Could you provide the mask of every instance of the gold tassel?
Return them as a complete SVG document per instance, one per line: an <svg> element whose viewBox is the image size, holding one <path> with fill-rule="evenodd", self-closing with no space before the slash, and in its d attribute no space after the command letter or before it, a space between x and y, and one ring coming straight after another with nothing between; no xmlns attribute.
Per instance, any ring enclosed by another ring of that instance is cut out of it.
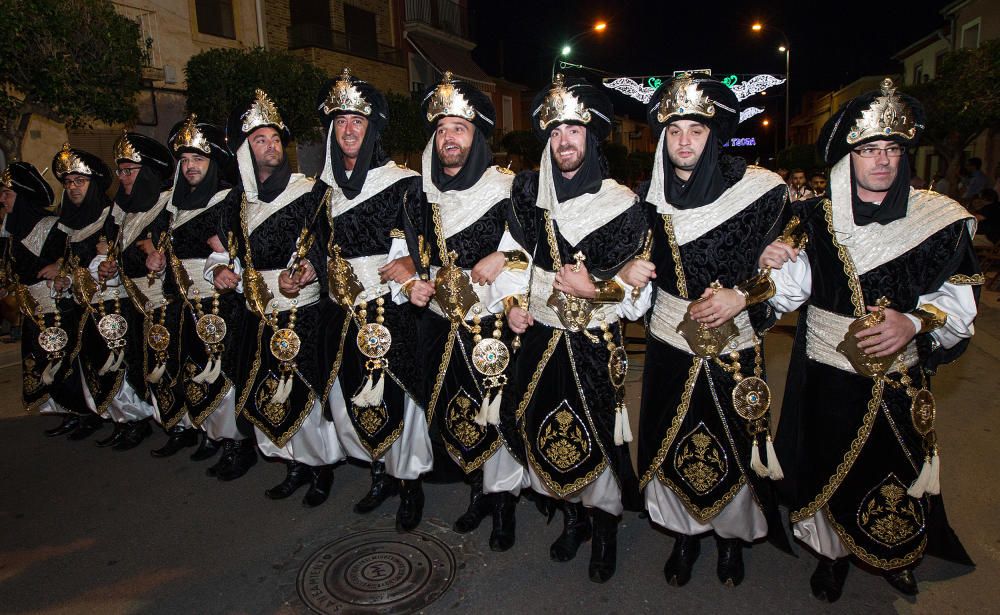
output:
<svg viewBox="0 0 1000 615"><path fill-rule="evenodd" d="M497 392L488 406L487 419L487 423L494 426L498 424L500 419L500 411L502 396L502 388L497 390Z"/></svg>
<svg viewBox="0 0 1000 615"><path fill-rule="evenodd" d="M915 498L922 498L928 491L928 487L931 481L932 461L932 456L928 453L925 457L921 470L918 476L907 490L908 495Z"/></svg>
<svg viewBox="0 0 1000 615"><path fill-rule="evenodd" d="M767 467L762 463L760 455L759 445L755 436L751 454L751 467L758 476L762 478L767 478L769 475Z"/></svg>
<svg viewBox="0 0 1000 615"><path fill-rule="evenodd" d="M773 480L782 480L784 476L783 470L780 464L774 448L771 435L768 432L766 439L766 451L768 462L767 466L768 472L768 476Z"/></svg>
<svg viewBox="0 0 1000 615"><path fill-rule="evenodd" d="M620 408L615 414L615 419L613 435L613 441L616 446L621 446L624 442L623 427L622 414Z"/></svg>
<svg viewBox="0 0 1000 615"><path fill-rule="evenodd" d="M486 427L488 420L489 407L491 400L489 390L483 398L479 410L474 419L474 422L481 427Z"/></svg>
<svg viewBox="0 0 1000 615"><path fill-rule="evenodd" d="M619 412L621 416L622 428L622 438L624 443L628 443L633 441L633 436L630 424L627 407L622 405Z"/></svg>
<svg viewBox="0 0 1000 615"><path fill-rule="evenodd" d="M935 446L932 453L930 467L930 475L925 492L929 495L936 495L940 494L940 465L938 452Z"/></svg>
<svg viewBox="0 0 1000 615"><path fill-rule="evenodd" d="M293 387L292 374L286 374L281 379L271 399L270 403L275 404L284 404L291 392Z"/></svg>

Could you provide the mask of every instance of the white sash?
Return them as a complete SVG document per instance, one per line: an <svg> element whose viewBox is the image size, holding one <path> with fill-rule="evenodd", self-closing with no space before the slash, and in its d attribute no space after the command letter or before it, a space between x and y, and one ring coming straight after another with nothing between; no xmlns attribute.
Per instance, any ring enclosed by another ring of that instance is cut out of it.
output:
<svg viewBox="0 0 1000 615"><path fill-rule="evenodd" d="M52 228L58 221L58 216L48 216L39 220L30 233L20 241L36 258L40 255L42 248Z"/></svg>

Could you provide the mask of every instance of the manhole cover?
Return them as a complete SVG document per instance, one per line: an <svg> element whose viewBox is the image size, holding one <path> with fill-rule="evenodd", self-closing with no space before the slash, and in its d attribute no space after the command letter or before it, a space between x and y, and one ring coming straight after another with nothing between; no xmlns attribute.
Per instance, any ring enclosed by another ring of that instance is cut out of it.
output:
<svg viewBox="0 0 1000 615"><path fill-rule="evenodd" d="M298 576L298 593L308 607L318 613L357 614L391 614L417 611L440 597L450 586L454 578L455 558L447 545L432 536L420 532L400 533L393 530L369 530L355 533L323 547L306 561Z"/></svg>

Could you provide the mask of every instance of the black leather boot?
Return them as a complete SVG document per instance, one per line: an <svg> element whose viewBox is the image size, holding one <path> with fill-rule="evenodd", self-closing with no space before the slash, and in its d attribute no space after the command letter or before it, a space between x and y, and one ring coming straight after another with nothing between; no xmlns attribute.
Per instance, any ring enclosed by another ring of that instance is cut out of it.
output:
<svg viewBox="0 0 1000 615"><path fill-rule="evenodd" d="M461 534L470 532L478 528L484 518L490 514L492 509L491 503L492 499L490 495L483 493L483 474L481 469L469 474L470 484L470 496L468 508L453 524L454 531Z"/></svg>
<svg viewBox="0 0 1000 615"><path fill-rule="evenodd" d="M79 426L81 419L81 415L73 414L66 414L59 425L53 428L45 430L43 432L46 437L56 437L68 434L74 431Z"/></svg>
<svg viewBox="0 0 1000 615"><path fill-rule="evenodd" d="M180 426L176 426L168 431L169 437L164 446L158 449L151 450L150 454L154 457L160 458L172 456L178 452L183 448L198 445L198 431L193 428L185 428Z"/></svg>
<svg viewBox="0 0 1000 615"><path fill-rule="evenodd" d="M203 433L198 448L190 456L191 461L203 461L211 458L218 452L221 446L221 441L209 438L207 434Z"/></svg>
<svg viewBox="0 0 1000 615"><path fill-rule="evenodd" d="M834 603L841 597L843 587L849 570L849 558L845 557L835 560L821 556L815 570L810 579L810 585L813 596L823 601Z"/></svg>
<svg viewBox="0 0 1000 615"><path fill-rule="evenodd" d="M489 540L489 544L492 551L501 552L509 550L515 544L516 513L517 497L508 492L492 494L493 506L492 516L493 526Z"/></svg>
<svg viewBox="0 0 1000 615"><path fill-rule="evenodd" d="M424 502L424 496L421 479L413 480L400 480L399 492L400 496L400 503L397 511L396 522L397 530L408 531L415 529L421 521Z"/></svg>
<svg viewBox="0 0 1000 615"><path fill-rule="evenodd" d="M330 493L331 488L334 481L334 473L332 464L314 468L314 475L310 487L303 500L303 505L308 508L312 508L320 505L326 501Z"/></svg>
<svg viewBox="0 0 1000 615"><path fill-rule="evenodd" d="M226 461L226 455L223 456L226 463L217 468L215 476L221 481L228 482L239 478L246 474L258 461L255 440L251 438L247 438L238 441L227 438L224 442L231 443L232 452Z"/></svg>
<svg viewBox="0 0 1000 615"><path fill-rule="evenodd" d="M88 438L103 426L104 420L95 414L90 413L81 416L77 427L69 434L68 439L74 441L80 441Z"/></svg>
<svg viewBox="0 0 1000 615"><path fill-rule="evenodd" d="M575 556L581 544L591 538L592 532L590 520L585 508L582 503L572 503L563 501L564 528L562 533L550 547L550 558L555 561L564 562L572 560Z"/></svg>
<svg viewBox="0 0 1000 615"><path fill-rule="evenodd" d="M96 446L104 448L107 447L113 447L121 441L125 434L124 424L115 422L113 426L113 432L109 437L95 441Z"/></svg>
<svg viewBox="0 0 1000 615"><path fill-rule="evenodd" d="M286 478L279 484L265 491L265 494L268 498L276 500L284 499L290 496L299 488L312 482L314 474L314 468L306 464L293 461L288 461Z"/></svg>
<svg viewBox="0 0 1000 615"><path fill-rule="evenodd" d="M121 440L113 446L113 450L118 451L125 451L133 449L152 433L148 418L143 420L126 422L123 428L124 434Z"/></svg>
<svg viewBox="0 0 1000 615"><path fill-rule="evenodd" d="M367 494L359 501L354 505L354 512L360 514L365 514L374 510L390 497L394 495L398 492L398 485L396 480L389 476L386 472L385 464L380 461L373 461L371 467L371 485Z"/></svg>
<svg viewBox="0 0 1000 615"><path fill-rule="evenodd" d="M915 596L920 592L912 568L905 568L898 570L885 572L883 575L889 584L898 591L903 594L909 596Z"/></svg>
<svg viewBox="0 0 1000 615"><path fill-rule="evenodd" d="M617 552L617 534L619 519L618 517L600 509L594 508L591 514L593 521L593 529L592 552L588 570L590 580L597 583L603 583L609 580L614 574L616 570Z"/></svg>
<svg viewBox="0 0 1000 615"><path fill-rule="evenodd" d="M692 536L684 534L677 534L673 549L664 567L664 576L669 584L678 587L682 587L690 581L693 566L700 553L700 539L696 536Z"/></svg>
<svg viewBox="0 0 1000 615"><path fill-rule="evenodd" d="M745 570L742 555L742 543L739 538L725 539L716 537L718 551L717 570L717 576L721 583L729 587L736 587L744 580Z"/></svg>
<svg viewBox="0 0 1000 615"><path fill-rule="evenodd" d="M206 469L206 475L212 477L217 477L219 472L231 464L238 450L241 441L225 438L221 442L222 453L220 459L213 465Z"/></svg>

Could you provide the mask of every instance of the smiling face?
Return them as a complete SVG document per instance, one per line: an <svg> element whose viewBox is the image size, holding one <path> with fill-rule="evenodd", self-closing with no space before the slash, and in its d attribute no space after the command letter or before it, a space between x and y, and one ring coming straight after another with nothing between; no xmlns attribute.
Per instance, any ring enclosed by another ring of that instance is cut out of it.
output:
<svg viewBox="0 0 1000 615"><path fill-rule="evenodd" d="M475 129L474 124L462 118L454 117L444 117L438 121L435 133L435 149L445 174L452 176L458 173L467 161L473 140Z"/></svg>
<svg viewBox="0 0 1000 615"><path fill-rule="evenodd" d="M344 164L347 169L353 169L362 145L369 123L368 119L361 115L353 114L344 114L336 117L333 122L334 135L343 155Z"/></svg>
<svg viewBox="0 0 1000 615"><path fill-rule="evenodd" d="M201 154L190 152L186 152L181 155L179 163L181 171L191 188L197 186L204 178L210 165L211 159Z"/></svg>
<svg viewBox="0 0 1000 615"><path fill-rule="evenodd" d="M857 193L862 200L869 202L880 203L895 180L898 172L901 156L889 156L884 149L891 146L899 147L894 141L880 140L867 143L863 147L882 149L873 157L863 157L854 151L850 154L855 176Z"/></svg>
<svg viewBox="0 0 1000 615"><path fill-rule="evenodd" d="M582 165L586 154L587 132L585 127L573 124L560 124L551 130L549 140L552 158L557 167L567 179L572 178Z"/></svg>
<svg viewBox="0 0 1000 615"><path fill-rule="evenodd" d="M678 120L673 122L666 127L666 144L667 154L675 169L676 175L683 180L687 180L691 175L707 145L711 130L707 125L691 120Z"/></svg>

